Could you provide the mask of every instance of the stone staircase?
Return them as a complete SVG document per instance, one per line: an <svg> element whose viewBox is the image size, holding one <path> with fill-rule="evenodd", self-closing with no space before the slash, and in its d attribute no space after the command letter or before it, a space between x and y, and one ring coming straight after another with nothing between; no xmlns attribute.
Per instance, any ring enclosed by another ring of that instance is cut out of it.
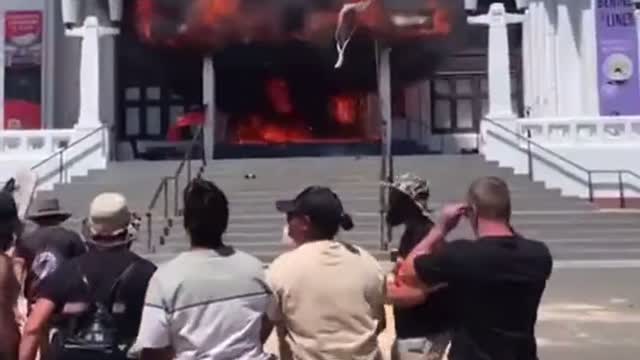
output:
<svg viewBox="0 0 640 360"><path fill-rule="evenodd" d="M388 253L380 249L379 196L379 157L324 157L320 158L298 158L219 160L210 163L204 175L207 179L214 180L227 194L231 203L231 222L226 238L227 243L257 256L268 263L285 249L280 242L284 217L274 210L274 200L284 198L291 198L308 185L329 185L341 196L347 210L354 216L356 226L353 231L341 234L342 239L362 246L380 259L388 259ZM562 197L559 191L546 189L542 183L532 182L526 177L485 161L478 155L425 155L395 157L395 174L411 171L428 179L432 188L431 207L437 209L444 203L462 200L471 181L480 176L490 175L503 177L511 187L514 209L513 225L524 235L547 241L557 260L619 260L640 259L640 214L635 212L603 212L581 199ZM170 161L154 162L133 162L111 163L107 170L93 171L85 177L74 179L73 184L58 186L51 192L41 192L38 196L58 196L65 207L75 214L69 225L78 228L81 218L87 214L89 202L98 192L115 191L123 193L129 200L131 208L143 215L162 177L174 172L179 162ZM165 224L161 199L153 213L153 251L147 250L146 225L133 249L156 262L164 262L189 246L180 218L175 218L162 245L159 239ZM465 225L457 231L456 236L471 236L471 231ZM256 174L255 180L244 177L248 173ZM170 191L170 210L174 208Z"/></svg>

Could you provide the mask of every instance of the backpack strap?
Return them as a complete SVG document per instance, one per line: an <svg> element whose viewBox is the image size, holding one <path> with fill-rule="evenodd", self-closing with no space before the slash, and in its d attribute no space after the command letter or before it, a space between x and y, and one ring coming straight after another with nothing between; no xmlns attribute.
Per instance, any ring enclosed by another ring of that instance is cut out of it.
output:
<svg viewBox="0 0 640 360"><path fill-rule="evenodd" d="M130 275L133 271L135 267L139 260L133 260L125 269L113 283L109 291L108 296L108 302L109 310L111 311L114 303L119 299L121 292L121 283L128 279Z"/></svg>

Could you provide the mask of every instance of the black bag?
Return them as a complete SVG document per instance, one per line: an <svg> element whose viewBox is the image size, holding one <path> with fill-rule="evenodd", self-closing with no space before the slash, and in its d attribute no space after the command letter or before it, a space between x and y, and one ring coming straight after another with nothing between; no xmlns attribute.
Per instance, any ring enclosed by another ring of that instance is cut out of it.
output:
<svg viewBox="0 0 640 360"><path fill-rule="evenodd" d="M127 339L123 339L119 336L116 321L114 317L114 308L121 305L120 300L120 284L125 281L135 267L135 262L132 262L114 282L110 289L107 303L99 301L94 297L96 289L92 289L87 277L83 275L83 281L93 299L86 311L72 320L68 329L61 336L58 354L55 359L62 360L122 360L127 359L127 352L131 345Z"/></svg>

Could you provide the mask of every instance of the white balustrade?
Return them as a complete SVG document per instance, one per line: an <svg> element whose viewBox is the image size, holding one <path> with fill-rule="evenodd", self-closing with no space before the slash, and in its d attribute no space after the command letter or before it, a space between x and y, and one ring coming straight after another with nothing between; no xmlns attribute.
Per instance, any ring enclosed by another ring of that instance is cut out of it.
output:
<svg viewBox="0 0 640 360"><path fill-rule="evenodd" d="M5 130L0 133L0 170L2 174L0 182L6 181L20 170L40 164L36 170L39 178L39 190L51 189L55 183L70 181L72 176L82 176L92 169L106 169L108 158L108 129L102 127L102 130L96 129L61 129L39 130ZM64 153L59 155L63 149ZM68 147L74 143L76 145Z"/></svg>
<svg viewBox="0 0 640 360"><path fill-rule="evenodd" d="M502 166L511 167L516 173L527 174L532 168L534 180L543 181L549 188L560 188L565 195L589 198L588 170L604 170L608 171L627 170L640 174L640 117L634 116L620 117L527 118L510 121L483 121L481 125L481 152L487 160L496 161ZM619 197L618 176L614 173L591 174L594 187L594 197L611 199ZM640 198L640 178L627 174L623 176L625 197L630 198ZM529 145L526 139L529 135L534 145Z"/></svg>
<svg viewBox="0 0 640 360"><path fill-rule="evenodd" d="M625 144L636 146L640 146L640 117L629 116L625 117L585 117L563 118L527 118L517 120L519 133L526 136L530 133L533 140L541 144L556 145L562 144L569 145L586 144L604 146L619 146Z"/></svg>
<svg viewBox="0 0 640 360"><path fill-rule="evenodd" d="M50 155L65 147L70 143L76 131L71 129L59 129L55 130L5 130L0 133L0 159L10 159L15 158L43 160L43 155L46 156Z"/></svg>

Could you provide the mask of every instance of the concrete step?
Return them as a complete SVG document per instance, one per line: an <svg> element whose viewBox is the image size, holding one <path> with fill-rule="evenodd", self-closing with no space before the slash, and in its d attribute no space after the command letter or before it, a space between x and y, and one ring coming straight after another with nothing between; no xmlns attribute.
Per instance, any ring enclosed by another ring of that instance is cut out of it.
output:
<svg viewBox="0 0 640 360"><path fill-rule="evenodd" d="M603 242L590 241L579 239L553 239L545 241L553 253L563 254L570 253L579 253L592 254L599 253L603 254L624 252L626 250L637 255L640 253L640 240L634 239L620 239ZM226 244L254 253L264 252L287 251L287 246L278 241L267 242L255 240L248 240L244 241L226 241ZM188 239L182 239L182 241L174 241L168 242L163 245L156 243L155 246L157 252L176 252L183 251L189 247ZM346 242L358 246L368 251L378 251L381 243L374 241L352 240L350 237ZM147 252L147 244L139 241L133 248L135 251L144 253ZM398 243L395 241L391 244L391 248L397 247Z"/></svg>
<svg viewBox="0 0 640 360"><path fill-rule="evenodd" d="M621 260L637 260L640 256L640 244L632 244L633 247L629 248L629 244L618 244L614 246L572 246L556 245L552 243L549 245L554 261L577 260L608 260L612 259ZM287 247L281 244L273 243L274 244L255 243L253 244L229 244L240 250L250 253L257 257L265 263L270 263L278 256L287 251ZM171 246L157 246L155 252L149 252L141 247L133 249L143 256L157 263L161 263L169 260L179 253L189 249L188 244L182 244ZM388 251L381 250L374 244L360 244L354 243L367 251L379 260L384 261L388 261L390 257Z"/></svg>
<svg viewBox="0 0 640 360"><path fill-rule="evenodd" d="M142 256L156 264L161 264L171 260L179 253L188 250L188 247L184 247L179 250L171 250L170 252L162 251L158 251L154 253L144 252L137 252ZM284 253L286 249L270 251L256 253L247 251L241 248L237 247L238 250L248 252L256 257L266 264L271 263L275 258ZM389 261L390 256L388 251L376 250L367 250L373 257L380 261Z"/></svg>
<svg viewBox="0 0 640 360"><path fill-rule="evenodd" d="M523 235L536 238L547 239L567 239L576 241L572 239L583 239L587 241L613 241L617 239L624 239L637 237L640 241L640 225L627 222L602 222L598 224L585 224L563 223L514 222L514 228ZM280 239L282 228L285 222L283 217L267 223L247 223L231 222L226 235L236 238L253 238L266 239L275 238ZM350 232L342 232L346 238L360 238L364 235L364 240L373 236L378 237L380 228L378 220L373 219L355 222L355 228ZM468 222L463 221L451 235L451 237L461 236L466 237L474 237ZM184 237L186 233L180 222L171 227L167 227L170 237ZM398 238L403 230L401 226L394 229L394 236ZM154 234L159 234L165 226L154 227Z"/></svg>
<svg viewBox="0 0 640 360"><path fill-rule="evenodd" d="M82 202L90 203L91 199L101 192L119 192L126 196L129 202L137 207L147 207L152 199L155 189L150 190L140 183L135 186L126 186L118 187L112 186L96 187L85 185L79 185L74 188L64 188L54 192L39 193L38 196L42 198L59 197L64 204L75 205ZM296 188L295 190L280 189L272 191L257 190L237 191L225 191L227 197L233 206L238 206L250 204L261 204L272 203L277 200L294 198L301 190ZM569 197L562 197L558 191L537 191L529 192L524 189L512 192L512 199L514 203L523 202L534 203L547 202L551 203L568 202L580 205L589 204L585 200ZM380 188L360 188L352 190L338 189L334 190L345 204L352 204L356 202L379 202L380 194ZM466 192L451 190L433 193L430 199L430 208L437 208L442 204L464 201ZM172 188L167 194L172 206L175 194ZM161 193L158 200L162 203L165 193ZM183 193L178 191L180 201Z"/></svg>
<svg viewBox="0 0 640 360"><path fill-rule="evenodd" d="M640 245L640 228L633 228L611 229L565 228L543 229L517 228L516 230L523 236L544 241L561 241L566 239L570 244L582 239L586 242L600 242L605 244L612 241L632 239L637 236ZM231 228L224 237L229 243L238 242L251 242L258 241L267 243L280 240L282 236L282 226L269 229L250 229L242 231ZM353 231L341 233L341 237L350 241L361 242L378 242L380 238L379 226L371 225L364 227L357 226ZM181 242L187 238L186 233L182 228L172 229L166 239L166 243ZM469 227L464 224L450 235L449 239L462 238L475 238L474 234ZM394 238L399 239L403 230L399 227L394 233ZM160 235L160 230L155 234Z"/></svg>
<svg viewBox="0 0 640 360"><path fill-rule="evenodd" d="M315 184L331 186L341 197L348 211L354 215L356 226L353 232L345 232L342 237L363 247L382 260L388 260L388 252L380 251L379 214L379 157L337 157L331 158L250 159L211 161L204 177L214 180L227 194L231 202L231 222L227 236L228 243L250 252L267 262L287 249L280 241L284 215L275 212L274 200L291 198L306 186ZM396 157L395 162L396 175L410 171L428 179L431 184L431 207L436 209L445 203L463 200L470 182L477 177L489 175L503 177L511 187L514 212L512 223L525 236L546 240L557 259L640 259L640 212L616 213L601 212L584 200L562 197L558 190L548 190L541 182L531 182L526 176L514 174L511 169L500 168L494 163L486 162L478 155ZM87 213L90 200L101 191L119 191L127 196L132 209L144 213L162 177L173 174L180 162L176 161L111 163L108 170L92 171L85 177L74 179L74 183L57 187L53 192L39 194L39 196L59 195L65 207L77 215L68 223L71 228L80 228L80 219ZM159 245L160 236L168 223L162 214L164 205L162 197L153 212L152 223L152 243L156 253L149 253L147 247L147 223L143 223L139 241L134 245L135 249L154 261L162 262L189 248L181 217L176 217L163 246ZM450 237L470 237L474 234L465 224ZM245 179L246 173L254 173L258 178L251 180ZM173 214L173 197L169 196L169 213ZM397 243L402 229L393 232ZM197 161L192 166L194 175L199 165ZM186 177L182 176L179 184L184 187Z"/></svg>
<svg viewBox="0 0 640 360"><path fill-rule="evenodd" d="M355 173L338 177L327 177L326 174L300 173L282 173L270 176L258 176L254 179L246 179L244 173L224 178L210 174L205 174L204 178L211 180L226 191L231 191L235 189L251 189L267 191L290 188L290 186L303 187L310 185L320 185L329 186L339 189L343 188L351 190L358 188L376 188L380 186L379 176L375 175L369 176ZM157 187L160 183L162 178L171 174L160 174L156 175L140 174L114 173L109 176L91 177L84 177L74 181L72 185L109 186L129 186L142 183L148 186L152 183ZM440 173L432 175L416 173L428 180L435 193L439 190L452 189L466 190L470 183L478 176L466 176L454 172L450 173ZM505 180L515 192L523 189L545 191L544 183L539 182L531 182L527 177L505 173L501 174L492 173L491 175L499 176ZM181 176L179 183L186 184L186 173ZM58 185L55 189L69 187L69 185Z"/></svg>
<svg viewBox="0 0 640 360"><path fill-rule="evenodd" d="M553 235L555 231L564 232L572 232L577 229L598 234L614 229L613 232L631 232L636 231L640 236L640 224L638 217L609 217L604 214L598 218L596 214L592 216L575 217L569 222L561 216L550 218L543 217L539 219L534 216L524 217L516 217L512 223L517 230L523 233L527 233L531 231L549 233ZM262 218L251 219L247 217L243 219L232 218L228 231L233 232L246 233L253 232L257 233L266 232L272 233L281 231L284 221L284 217L279 214L266 219ZM169 227L171 234L176 235L185 234L182 225L182 218L172 219L173 226L169 226L168 220L157 216L152 218L153 234L157 236L161 234L164 227ZM379 216L361 216L354 219L357 230L379 230ZM65 225L74 230L80 231L81 219L74 218L67 221ZM147 222L144 218L141 229L141 237L147 238Z"/></svg>
<svg viewBox="0 0 640 360"><path fill-rule="evenodd" d="M535 223L514 223L513 226L519 232L525 235L534 236L575 237L583 236L587 237L596 238L600 237L604 239L620 235L639 235L640 242L640 224L618 223L614 223L604 226L601 224L569 224L557 223L553 224ZM282 229L284 221L276 221L269 223L241 224L231 223L228 230L229 233L257 234L273 233L279 234ZM354 230L358 231L363 230L379 230L379 222L356 222ZM186 234L180 223L170 229L171 235L179 235ZM159 224L154 230L157 232L161 230L163 224ZM398 227L396 232L400 233L404 228Z"/></svg>
<svg viewBox="0 0 640 360"><path fill-rule="evenodd" d="M516 211L512 216L512 223L517 227L545 228L568 227L585 227L589 228L596 227L632 227L640 225L640 212L635 211L615 212L585 210L587 211L561 211L557 212L549 211L540 212L524 211ZM276 211L257 215L236 215L231 218L231 227L261 229L281 226L284 216ZM352 215L357 226L376 225L379 221L379 212L354 212ZM153 226L163 226L168 222L160 215L156 215L152 217ZM65 222L68 226L73 227L79 226L83 217L74 217ZM171 217L175 227L182 227L182 217ZM146 227L146 218L144 218L143 227ZM433 215L436 219L438 215L436 211Z"/></svg>
<svg viewBox="0 0 640 360"><path fill-rule="evenodd" d="M513 209L517 211L586 211L596 209L593 205L583 201L563 198L555 196L549 198L543 197L522 197L514 196L513 203ZM240 215L253 216L275 213L274 201L278 198L255 200L245 200L239 199L234 201L232 197L230 206L233 217ZM57 193L57 197L64 199L63 206L77 217L87 214L90 202L97 193L75 194L70 190L63 192ZM357 199L344 199L343 204L346 210L351 213L378 213L380 206L376 197ZM145 214L152 198L141 191L139 194L133 195L124 194L128 199L130 208L140 214ZM430 206L436 210L445 204L459 201L463 198L452 198L436 202L431 202ZM158 216L162 216L164 209L164 201L161 196L153 211ZM174 211L174 199L170 196L168 205L170 216ZM287 199L294 196L283 196L279 199Z"/></svg>

